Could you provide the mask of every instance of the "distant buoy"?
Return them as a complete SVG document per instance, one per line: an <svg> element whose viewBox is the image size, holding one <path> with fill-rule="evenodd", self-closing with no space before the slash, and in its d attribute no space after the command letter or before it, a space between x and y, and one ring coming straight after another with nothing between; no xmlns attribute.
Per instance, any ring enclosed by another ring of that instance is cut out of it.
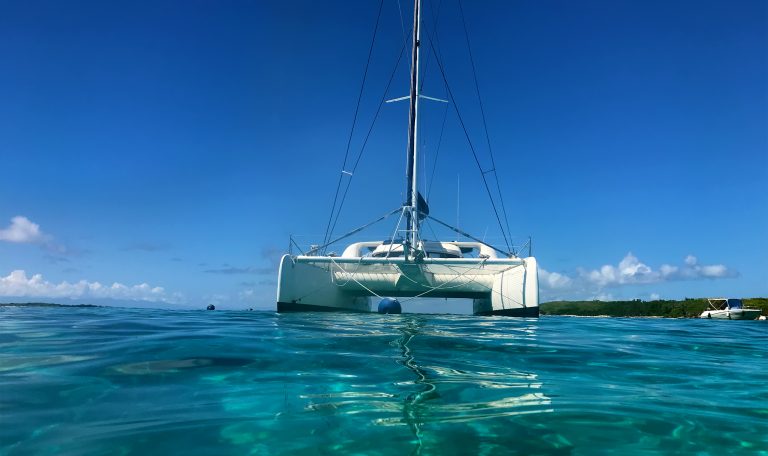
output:
<svg viewBox="0 0 768 456"><path fill-rule="evenodd" d="M215 310L215 306L213 304L209 304L207 307L207 310Z"/></svg>
<svg viewBox="0 0 768 456"><path fill-rule="evenodd" d="M402 313L401 304L397 299L391 298L383 298L378 305L378 313L385 314L398 314Z"/></svg>

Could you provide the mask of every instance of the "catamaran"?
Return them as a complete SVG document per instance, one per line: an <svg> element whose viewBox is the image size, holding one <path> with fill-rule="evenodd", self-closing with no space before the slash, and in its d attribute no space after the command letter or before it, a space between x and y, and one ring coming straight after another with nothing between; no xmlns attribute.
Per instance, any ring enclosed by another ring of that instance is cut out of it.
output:
<svg viewBox="0 0 768 456"><path fill-rule="evenodd" d="M421 43L421 0L415 0L410 79L410 95L402 98L410 101L406 177L406 203L377 220L342 236L295 255L290 253L284 255L280 261L277 290L277 311L338 311L371 312L373 298L463 298L472 300L474 315L502 315L522 317L539 317L538 271L536 258L530 255L522 259L515 249L497 247L431 216L427 203L418 191L419 159L417 141L420 98L434 99L420 93L419 63ZM340 255L326 253L328 246L354 235L371 225L398 213L399 220L392 236L387 239L353 243L347 246ZM422 222L428 219L465 237L469 241L442 241L426 239L421 230ZM405 229L399 229L404 220Z"/></svg>

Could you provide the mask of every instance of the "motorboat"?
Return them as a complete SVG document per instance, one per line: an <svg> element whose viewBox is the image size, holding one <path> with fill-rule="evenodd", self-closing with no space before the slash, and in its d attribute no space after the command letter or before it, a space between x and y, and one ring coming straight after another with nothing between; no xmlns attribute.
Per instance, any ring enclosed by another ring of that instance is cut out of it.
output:
<svg viewBox="0 0 768 456"><path fill-rule="evenodd" d="M742 320L754 320L761 316L761 309L744 307L741 299L729 298L712 298L708 300L708 307L700 316L700 318L717 319Z"/></svg>

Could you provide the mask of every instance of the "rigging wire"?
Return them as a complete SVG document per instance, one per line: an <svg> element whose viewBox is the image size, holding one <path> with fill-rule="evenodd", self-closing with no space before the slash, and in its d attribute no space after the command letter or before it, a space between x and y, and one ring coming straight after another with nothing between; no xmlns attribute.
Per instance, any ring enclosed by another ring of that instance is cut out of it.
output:
<svg viewBox="0 0 768 456"><path fill-rule="evenodd" d="M330 238L337 223L351 183L352 179L362 157L375 124L386 100L389 89L396 73L403 55L407 42L408 41L404 41L399 54L398 59L394 67L387 84L373 119L371 123L349 177L346 184L338 210L331 226L327 238Z"/></svg>
<svg viewBox="0 0 768 456"><path fill-rule="evenodd" d="M478 80L473 56L469 38L468 30L463 9L461 0L458 0L459 9L461 14L462 22L472 69L474 82L484 128L489 154L498 192L503 215L506 223L507 232L511 234L508 218L504 203L497 171L491 145L482 99L480 93Z"/></svg>
<svg viewBox="0 0 768 456"><path fill-rule="evenodd" d="M393 210L377 219L351 231L323 245L311 248L306 255L312 255L325 248L341 240L351 236L375 224L402 210L398 208Z"/></svg>
<svg viewBox="0 0 768 456"><path fill-rule="evenodd" d="M464 122L452 91L450 88L441 59L437 55L434 49L434 43L431 37L429 37L429 44L435 54L437 63L446 87L450 101L453 106L475 161L478 167L486 190L506 244L508 251L511 251L509 241L500 217L493 197L484 172L466 126Z"/></svg>
<svg viewBox="0 0 768 456"><path fill-rule="evenodd" d="M488 171L484 171L463 119L457 106L455 98L449 86L442 61L434 42L438 41L436 34L437 22L442 4L442 0L438 4L436 15L430 7L433 25L432 30L427 37L442 77L448 96L452 103L480 173L508 250L514 252L509 243L507 232L511 235L510 228L491 145L484 108L480 94L476 70L470 44L466 22L461 1L458 1L468 50L471 64L477 97L479 102L492 169ZM359 110L380 20L383 4L381 0L367 61L344 157L342 171L339 177L331 211L322 244L327 245L337 224L355 172L364 152L374 126L377 120L402 57L407 41L405 37L395 67L390 77L381 100L367 133L351 172L346 170L353 135L357 122ZM427 201L430 195L446 121L448 108L446 104L442 122L433 167L428 184L427 195ZM500 200L500 204L506 225L506 231L487 180L486 173L493 172ZM339 196L345 174L349 176L340 201ZM404 30L400 0L398 0L398 8L401 18L401 26ZM420 84L423 88L424 78ZM427 54L427 62L431 55Z"/></svg>
<svg viewBox="0 0 768 456"><path fill-rule="evenodd" d="M401 5L400 0L397 0L397 3L400 19L401 26L404 42L407 38L405 32L404 22Z"/></svg>
<svg viewBox="0 0 768 456"><path fill-rule="evenodd" d="M447 117L448 109L447 103L444 109L443 118L441 123L441 127L438 139L433 165L429 180L429 183L426 196L426 201L429 202L429 197L431 193L432 183L433 185L436 167L443 135Z"/></svg>
<svg viewBox="0 0 768 456"><path fill-rule="evenodd" d="M457 233L482 244L492 249L509 257L515 256L512 252L503 250L485 242L485 236L482 240L469 234L464 231L450 225L430 215L426 216L432 220Z"/></svg>
<svg viewBox="0 0 768 456"><path fill-rule="evenodd" d="M431 193L432 184L434 181L435 172L443 135L448 111L448 105L446 102L444 109L440 131L433 161L433 165L428 182L426 193L426 201L429 202L429 197ZM431 7L432 3L430 0L430 15L432 19L432 25L433 35L437 44L436 48L439 54L440 46L439 37L437 34L437 27L442 4L442 0L437 4L437 12L435 13ZM424 76L421 81L421 86L423 87L429 65L429 59L432 53L428 53L424 70Z"/></svg>
<svg viewBox="0 0 768 456"><path fill-rule="evenodd" d="M323 240L325 244L331 235L329 232L341 186L346 170L347 161L354 132L358 117L360 105L371 60L372 53L378 31L381 14L383 8L384 0L381 0L378 11L375 25L366 63L363 77L359 92L352 124L349 135L344 157L343 163L336 190L331 211Z"/></svg>
<svg viewBox="0 0 768 456"><path fill-rule="evenodd" d="M437 48L438 49L440 48L439 44L439 40L437 36L437 26L441 8L442 4L442 0L438 4L436 14L433 10L431 0L429 1L430 7L429 9L432 20L432 33L438 43ZM429 61L431 54L427 54L425 60L424 64L424 68L421 79L419 89L419 94L422 91L424 83L426 79L427 72L429 68Z"/></svg>

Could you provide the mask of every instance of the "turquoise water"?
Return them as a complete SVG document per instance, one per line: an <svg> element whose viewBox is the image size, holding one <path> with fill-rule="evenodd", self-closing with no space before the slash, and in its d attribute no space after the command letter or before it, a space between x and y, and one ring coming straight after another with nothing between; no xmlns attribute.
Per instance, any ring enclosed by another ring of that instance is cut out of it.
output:
<svg viewBox="0 0 768 456"><path fill-rule="evenodd" d="M432 315L275 314L270 312L174 311L103 308L22 308L0 307L0 454L161 454L430 455L768 454L768 325L764 322L688 320L543 317L539 319Z"/></svg>

